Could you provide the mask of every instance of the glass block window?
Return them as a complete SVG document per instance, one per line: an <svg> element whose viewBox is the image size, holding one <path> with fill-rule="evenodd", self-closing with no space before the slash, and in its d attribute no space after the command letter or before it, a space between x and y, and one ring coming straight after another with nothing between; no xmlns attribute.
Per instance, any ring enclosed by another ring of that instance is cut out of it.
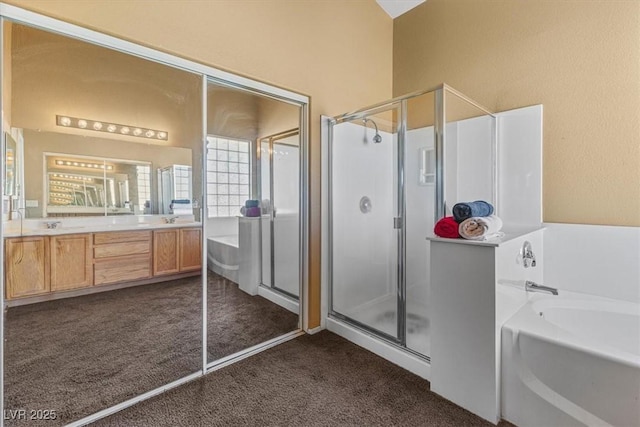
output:
<svg viewBox="0 0 640 427"><path fill-rule="evenodd" d="M137 179L138 199L139 206L140 212L145 212L145 202L151 200L151 165L137 165L136 168Z"/></svg>
<svg viewBox="0 0 640 427"><path fill-rule="evenodd" d="M250 142L246 141L210 136L207 139L207 199L209 217L224 217L240 215L240 209L250 194Z"/></svg>
<svg viewBox="0 0 640 427"><path fill-rule="evenodd" d="M191 200L191 166L174 165L174 198L178 200Z"/></svg>

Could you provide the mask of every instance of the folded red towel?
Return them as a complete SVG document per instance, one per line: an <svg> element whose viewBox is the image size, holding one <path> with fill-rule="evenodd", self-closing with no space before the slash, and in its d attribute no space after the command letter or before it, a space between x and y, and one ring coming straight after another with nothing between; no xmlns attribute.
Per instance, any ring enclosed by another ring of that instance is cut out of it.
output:
<svg viewBox="0 0 640 427"><path fill-rule="evenodd" d="M459 225L456 221L453 216L448 216L441 219L436 223L434 228L434 232L437 236L445 238L460 238L459 229Z"/></svg>

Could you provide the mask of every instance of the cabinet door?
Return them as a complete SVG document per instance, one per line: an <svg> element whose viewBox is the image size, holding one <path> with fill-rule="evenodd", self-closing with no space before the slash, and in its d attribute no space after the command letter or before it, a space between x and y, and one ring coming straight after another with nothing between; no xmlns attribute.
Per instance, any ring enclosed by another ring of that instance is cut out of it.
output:
<svg viewBox="0 0 640 427"><path fill-rule="evenodd" d="M159 275L170 274L179 272L179 247L179 229L168 229L166 230L154 230L153 239L153 272L154 276Z"/></svg>
<svg viewBox="0 0 640 427"><path fill-rule="evenodd" d="M51 291L67 290L92 286L93 282L92 234L70 234L68 235L53 236L50 238L51 280Z"/></svg>
<svg viewBox="0 0 640 427"><path fill-rule="evenodd" d="M197 228L186 228L184 229L180 229L180 271L191 271L200 269L201 267L202 254L201 229Z"/></svg>
<svg viewBox="0 0 640 427"><path fill-rule="evenodd" d="M5 275L6 298L11 299L43 294L50 292L49 261L49 244L48 237L39 237L10 238L5 240Z"/></svg>

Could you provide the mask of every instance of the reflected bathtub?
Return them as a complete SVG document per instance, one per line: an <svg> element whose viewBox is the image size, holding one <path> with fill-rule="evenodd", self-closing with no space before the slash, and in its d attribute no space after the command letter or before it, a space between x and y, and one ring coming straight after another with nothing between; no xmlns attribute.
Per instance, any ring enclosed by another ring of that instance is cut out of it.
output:
<svg viewBox="0 0 640 427"><path fill-rule="evenodd" d="M521 308L502 328L502 417L519 426L640 426L640 304L562 291L559 296L532 294L528 304Z"/></svg>
<svg viewBox="0 0 640 427"><path fill-rule="evenodd" d="M228 235L224 236L207 237L207 265L210 270L238 284L239 256L239 240L238 235Z"/></svg>

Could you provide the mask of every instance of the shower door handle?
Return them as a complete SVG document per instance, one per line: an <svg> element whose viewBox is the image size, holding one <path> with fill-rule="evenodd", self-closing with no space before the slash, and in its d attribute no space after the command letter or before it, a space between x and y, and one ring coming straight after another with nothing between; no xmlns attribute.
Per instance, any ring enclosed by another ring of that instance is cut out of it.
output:
<svg viewBox="0 0 640 427"><path fill-rule="evenodd" d="M393 228L396 229L401 229L402 227L402 218L400 217L394 217L393 220Z"/></svg>

